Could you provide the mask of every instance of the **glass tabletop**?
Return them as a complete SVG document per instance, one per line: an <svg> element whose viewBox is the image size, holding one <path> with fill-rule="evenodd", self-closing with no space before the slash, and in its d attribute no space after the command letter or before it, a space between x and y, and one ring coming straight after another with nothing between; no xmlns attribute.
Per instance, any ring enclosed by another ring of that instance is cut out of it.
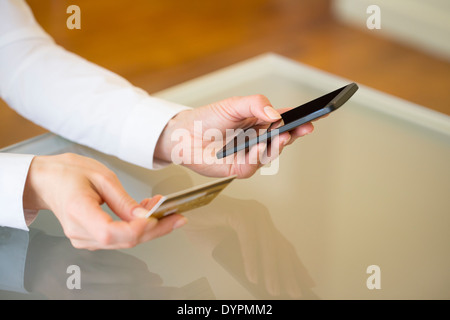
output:
<svg viewBox="0 0 450 320"><path fill-rule="evenodd" d="M314 133L300 139L284 151L280 158L249 179L233 181L211 204L185 213L190 223L168 235L130 249L91 252L72 248L53 213L41 211L28 232L4 228L0 233L0 248L16 253L19 241L28 242L25 277L34 287L24 293L0 290L0 298L68 298L99 299L119 298L148 299L450 299L450 122L449 117L360 85L360 89L346 104L332 115L315 123ZM155 94L160 97L195 107L235 95L265 94L275 107L294 107L351 82L273 54L266 54ZM41 154L72 152L94 158L104 163L116 173L127 191L138 201L155 194L168 194L212 180L175 165L156 171L146 170L51 134L47 134L1 150L5 152ZM80 267L81 289L69 289L70 266ZM19 239L7 248L9 238Z"/></svg>

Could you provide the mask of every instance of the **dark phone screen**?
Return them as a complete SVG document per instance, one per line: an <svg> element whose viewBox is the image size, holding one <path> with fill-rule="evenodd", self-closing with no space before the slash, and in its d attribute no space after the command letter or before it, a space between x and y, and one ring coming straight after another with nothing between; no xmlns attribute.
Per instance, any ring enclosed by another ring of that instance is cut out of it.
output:
<svg viewBox="0 0 450 320"><path fill-rule="evenodd" d="M337 96L340 92L344 90L347 86L341 88L306 103L281 114L281 116L285 125L299 119L304 117L319 110L323 108L333 100L333 98Z"/></svg>

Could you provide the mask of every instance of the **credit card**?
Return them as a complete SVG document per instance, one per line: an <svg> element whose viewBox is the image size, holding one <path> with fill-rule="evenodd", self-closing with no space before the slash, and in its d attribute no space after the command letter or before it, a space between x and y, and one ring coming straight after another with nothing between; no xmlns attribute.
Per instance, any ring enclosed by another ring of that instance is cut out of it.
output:
<svg viewBox="0 0 450 320"><path fill-rule="evenodd" d="M208 204L227 186L236 178L236 175L220 179L195 187L194 187L162 197L158 203L148 212L146 217L154 217L158 219L173 213L180 213L188 211Z"/></svg>

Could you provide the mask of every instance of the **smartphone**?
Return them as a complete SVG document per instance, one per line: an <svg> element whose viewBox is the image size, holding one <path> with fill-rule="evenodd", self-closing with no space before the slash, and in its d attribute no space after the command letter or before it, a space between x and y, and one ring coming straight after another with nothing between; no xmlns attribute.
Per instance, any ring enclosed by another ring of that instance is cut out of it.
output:
<svg viewBox="0 0 450 320"><path fill-rule="evenodd" d="M281 114L281 119L273 123L266 128L254 127L248 128L242 131L232 139L220 150L216 154L217 159L223 158L242 150L248 150L248 148L258 143L266 141L269 142L274 137L284 132L292 130L301 125L330 113L342 106L358 89L357 83L351 83L347 85L315 99Z"/></svg>

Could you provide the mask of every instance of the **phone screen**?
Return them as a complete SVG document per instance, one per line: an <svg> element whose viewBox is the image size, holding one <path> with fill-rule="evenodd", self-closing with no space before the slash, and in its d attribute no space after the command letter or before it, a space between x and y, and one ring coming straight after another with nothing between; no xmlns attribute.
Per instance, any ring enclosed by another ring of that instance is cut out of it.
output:
<svg viewBox="0 0 450 320"><path fill-rule="evenodd" d="M281 114L282 119L271 124L262 125L240 130L222 149L218 151L216 155L219 159L230 155L242 150L248 150L248 148L258 143L266 141L269 143L272 137L295 128L301 125L325 115L335 110L341 106L357 91L358 87L355 82L333 91Z"/></svg>

